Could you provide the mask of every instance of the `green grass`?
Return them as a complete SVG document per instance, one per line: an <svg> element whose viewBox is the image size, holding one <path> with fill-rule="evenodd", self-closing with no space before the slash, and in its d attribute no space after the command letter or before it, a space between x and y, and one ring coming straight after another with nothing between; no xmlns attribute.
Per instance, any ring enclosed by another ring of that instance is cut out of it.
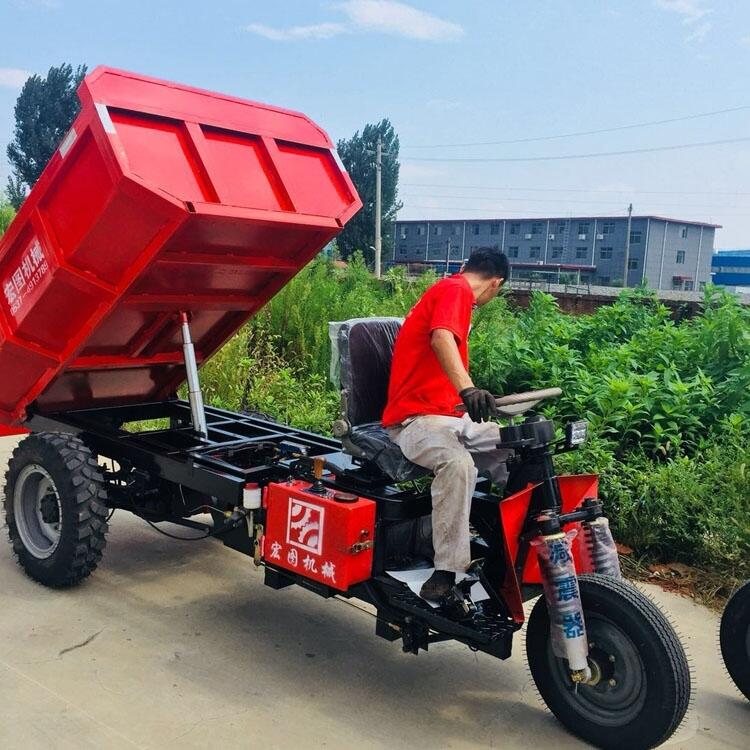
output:
<svg viewBox="0 0 750 750"><path fill-rule="evenodd" d="M707 292L701 315L677 325L666 308L646 291L625 291L613 305L599 308L594 314L576 317L561 313L553 297L536 291L527 310L513 309L503 296L476 312L471 339L471 370L476 383L499 394L560 385L563 397L544 406L544 412L560 426L570 419L588 419L592 438L583 449L558 459L561 470L601 473L601 492L617 538L653 560L678 561L710 569L727 578L750 577L750 345L750 313L732 297L714 289ZM306 268L201 370L207 402L231 409L260 410L291 424L326 434L337 412L338 396L327 381L329 362L328 321L376 315L404 315L436 277L429 275L412 282L396 271L377 283L358 259L343 271L320 259Z"/></svg>

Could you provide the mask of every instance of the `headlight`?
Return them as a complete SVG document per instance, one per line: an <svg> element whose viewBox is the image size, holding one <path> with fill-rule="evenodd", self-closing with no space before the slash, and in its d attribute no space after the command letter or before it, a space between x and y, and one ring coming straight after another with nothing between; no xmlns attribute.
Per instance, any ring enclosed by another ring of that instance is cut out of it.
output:
<svg viewBox="0 0 750 750"><path fill-rule="evenodd" d="M566 443L567 447L572 447L580 445L586 441L587 437L588 424L586 420L582 420L566 424Z"/></svg>

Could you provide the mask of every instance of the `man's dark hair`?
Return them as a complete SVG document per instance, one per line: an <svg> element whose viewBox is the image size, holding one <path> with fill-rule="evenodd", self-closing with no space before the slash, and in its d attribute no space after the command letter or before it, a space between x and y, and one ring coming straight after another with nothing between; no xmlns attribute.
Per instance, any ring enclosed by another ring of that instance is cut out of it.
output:
<svg viewBox="0 0 750 750"><path fill-rule="evenodd" d="M505 254L498 252L493 248L485 247L480 247L467 259L462 271L475 273L485 278L500 278L508 280L510 271L509 262Z"/></svg>

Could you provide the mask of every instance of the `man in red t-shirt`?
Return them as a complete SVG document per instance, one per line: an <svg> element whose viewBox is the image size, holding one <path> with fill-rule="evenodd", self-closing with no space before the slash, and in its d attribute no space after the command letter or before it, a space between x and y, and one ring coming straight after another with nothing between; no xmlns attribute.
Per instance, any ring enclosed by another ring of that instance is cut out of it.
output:
<svg viewBox="0 0 750 750"><path fill-rule="evenodd" d="M407 459L432 471L432 521L435 571L422 587L421 594L425 599L438 600L449 593L458 576L465 573L471 561L469 519L470 506L479 469L488 471L496 483L504 485L507 480L506 461L511 451L498 449L499 425L488 420L496 414L495 399L488 391L476 388L468 372L468 337L473 309L495 299L509 272L507 256L482 247L468 259L461 273L440 281L430 288L408 314L395 343L388 392L388 401L382 419L391 439L399 446ZM462 414L455 408L462 400L467 412Z"/></svg>

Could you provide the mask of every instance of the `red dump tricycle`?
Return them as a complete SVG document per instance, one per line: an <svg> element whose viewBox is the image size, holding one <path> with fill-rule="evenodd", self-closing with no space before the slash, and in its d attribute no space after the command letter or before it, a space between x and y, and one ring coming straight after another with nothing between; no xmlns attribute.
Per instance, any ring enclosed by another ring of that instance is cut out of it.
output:
<svg viewBox="0 0 750 750"><path fill-rule="evenodd" d="M501 659L510 657L512 640L526 619L523 603L539 596L527 621L526 649L531 672L544 701L565 726L591 744L608 748L648 748L667 740L681 721L690 698L690 676L683 649L665 617L649 599L623 580L594 476L557 476L553 457L585 440L585 423L572 421L558 438L551 422L532 410L557 389L505 396L497 401L502 416L501 445L514 450L508 486L499 494L481 478L471 505L473 567L445 600L434 606L414 593L431 569L429 476L405 459L380 426L397 320L352 320L334 327L334 349L340 369L342 411L331 439L261 418L203 406L198 367L339 232L361 203L327 136L304 115L100 67L81 84L82 111L0 244L0 421L30 430L13 453L5 483L5 517L17 560L32 579L57 588L79 583L95 569L105 548L108 516L117 508L156 524L166 521L198 530L249 556L274 590L297 584L322 597L356 597L374 607L377 634L413 654L450 639ZM187 380L189 399L180 401L175 392Z"/></svg>

